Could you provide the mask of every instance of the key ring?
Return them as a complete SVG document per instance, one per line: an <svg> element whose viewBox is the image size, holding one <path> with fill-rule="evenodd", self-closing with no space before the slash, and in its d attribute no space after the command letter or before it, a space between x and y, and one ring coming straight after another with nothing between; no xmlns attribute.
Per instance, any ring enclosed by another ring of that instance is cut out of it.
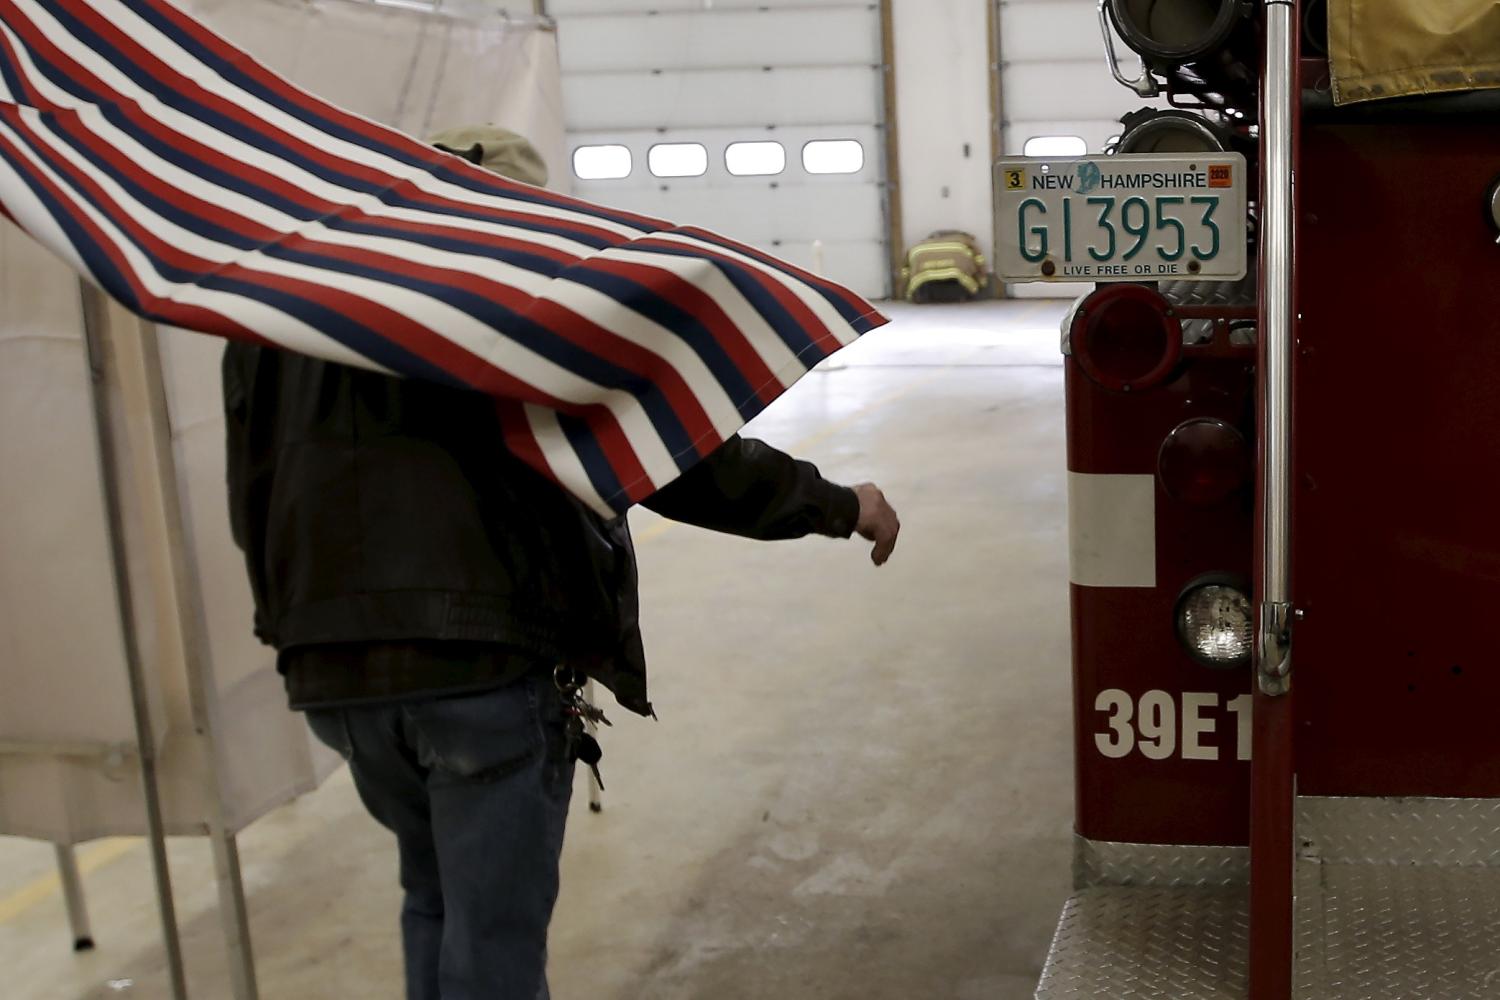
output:
<svg viewBox="0 0 1500 1000"><path fill-rule="evenodd" d="M553 676L555 687L565 700L572 700L577 696L583 685L579 678L578 673L570 668L565 664L559 664L555 667Z"/></svg>

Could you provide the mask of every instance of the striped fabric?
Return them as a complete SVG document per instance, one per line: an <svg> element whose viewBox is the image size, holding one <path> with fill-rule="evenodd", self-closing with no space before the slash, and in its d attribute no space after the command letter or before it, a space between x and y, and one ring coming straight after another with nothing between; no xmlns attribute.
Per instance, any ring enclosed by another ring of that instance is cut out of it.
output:
<svg viewBox="0 0 1500 1000"><path fill-rule="evenodd" d="M0 210L135 313L162 324L283 347L328 360L480 390L497 398L507 447L601 513L619 512L666 484L709 453L822 359L884 321L868 303L831 283L712 233L603 208L507 180L313 97L284 81L165 0L0 0Z"/></svg>

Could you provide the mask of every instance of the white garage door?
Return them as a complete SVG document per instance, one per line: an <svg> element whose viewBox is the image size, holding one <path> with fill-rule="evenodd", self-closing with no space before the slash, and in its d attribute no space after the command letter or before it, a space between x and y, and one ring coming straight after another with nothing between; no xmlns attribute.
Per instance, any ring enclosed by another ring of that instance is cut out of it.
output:
<svg viewBox="0 0 1500 1000"><path fill-rule="evenodd" d="M880 18L875 4L803 0L549 0L546 11L557 19L574 192L587 199L721 232L826 275L872 297L888 294Z"/></svg>
<svg viewBox="0 0 1500 1000"><path fill-rule="evenodd" d="M1007 155L1022 154L1028 141L1048 137L1080 138L1089 152L1101 151L1107 139L1120 133L1119 116L1146 104L1110 76L1101 37L1095 0L1000 0L1001 83L1004 106L1004 151ZM1133 77L1139 69L1132 52L1116 40L1122 70Z"/></svg>
<svg viewBox="0 0 1500 1000"><path fill-rule="evenodd" d="M1003 118L1003 154L1068 155L1102 151L1107 141L1120 133L1119 117L1127 112L1159 102L1144 102L1111 77L1099 27L1096 0L998 0ZM1063 296L1082 293L1092 286L1032 284L1011 286L1011 294L1018 296ZM1133 78L1140 68L1133 53L1116 38L1121 70Z"/></svg>

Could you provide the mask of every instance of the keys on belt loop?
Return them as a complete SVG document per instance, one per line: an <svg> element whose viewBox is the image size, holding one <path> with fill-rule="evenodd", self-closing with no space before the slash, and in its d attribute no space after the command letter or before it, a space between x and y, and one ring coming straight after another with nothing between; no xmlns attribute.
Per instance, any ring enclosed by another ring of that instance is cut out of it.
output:
<svg viewBox="0 0 1500 1000"><path fill-rule="evenodd" d="M604 788L598 765L602 757L602 748L589 730L600 725L613 726L604 712L584 698L582 692L586 679L581 673L561 663L554 669L554 682L562 700L568 756L571 760L581 762L590 768L600 789Z"/></svg>

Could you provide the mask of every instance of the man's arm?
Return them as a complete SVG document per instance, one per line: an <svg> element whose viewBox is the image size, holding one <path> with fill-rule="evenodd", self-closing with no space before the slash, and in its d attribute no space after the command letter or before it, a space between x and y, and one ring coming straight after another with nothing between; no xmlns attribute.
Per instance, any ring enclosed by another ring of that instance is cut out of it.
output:
<svg viewBox="0 0 1500 1000"><path fill-rule="evenodd" d="M811 463L797 460L758 440L734 437L682 476L643 502L643 506L671 519L717 531L763 540L796 539L813 533L844 539L857 532L877 544L873 556L877 564L883 564L893 550L900 523L878 489L868 484L851 489L826 481Z"/></svg>

